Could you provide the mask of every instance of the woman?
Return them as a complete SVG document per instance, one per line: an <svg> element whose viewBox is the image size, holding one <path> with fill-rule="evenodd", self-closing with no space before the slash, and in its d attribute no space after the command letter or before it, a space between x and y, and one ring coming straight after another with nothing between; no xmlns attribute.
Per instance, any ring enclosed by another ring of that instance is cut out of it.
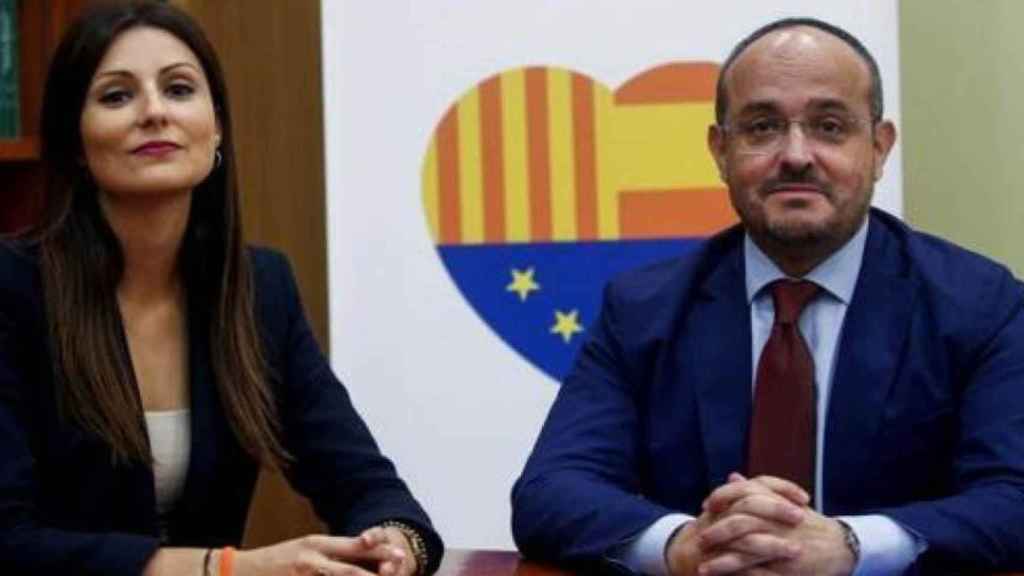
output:
<svg viewBox="0 0 1024 576"><path fill-rule="evenodd" d="M219 64L207 40L190 17L163 2L103 3L70 27L53 58L44 94L41 137L49 178L45 219L33 233L0 249L0 561L4 574L204 575L379 574L407 576L434 571L443 547L428 518L376 445L318 349L304 317L290 269L282 255L242 246L229 104ZM259 549L236 551L259 467L282 470L338 536L313 536Z"/></svg>

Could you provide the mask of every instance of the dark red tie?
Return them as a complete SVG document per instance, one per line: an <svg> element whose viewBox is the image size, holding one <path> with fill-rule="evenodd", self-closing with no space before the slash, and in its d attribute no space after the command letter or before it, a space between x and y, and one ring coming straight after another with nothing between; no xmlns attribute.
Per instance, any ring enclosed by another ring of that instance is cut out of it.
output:
<svg viewBox="0 0 1024 576"><path fill-rule="evenodd" d="M770 475L789 479L806 489L813 499L816 437L816 411L813 358L799 330L797 323L803 309L818 291L817 285L807 281L779 280L771 285L775 314L772 330L761 354L757 371L749 445L748 475Z"/></svg>

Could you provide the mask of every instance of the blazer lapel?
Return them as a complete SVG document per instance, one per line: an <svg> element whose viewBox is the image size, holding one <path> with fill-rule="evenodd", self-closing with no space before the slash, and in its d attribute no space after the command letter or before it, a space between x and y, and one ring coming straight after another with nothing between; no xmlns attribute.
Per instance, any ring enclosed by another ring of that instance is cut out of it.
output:
<svg viewBox="0 0 1024 576"><path fill-rule="evenodd" d="M158 536L160 531L156 507L156 499L153 466L135 463L129 465L119 466L115 472L124 483L115 492L125 503L122 509L130 519L127 525L140 527L146 534ZM139 422L147 436L147 444L149 443L148 430L146 426L144 410L139 387L135 377L135 372L125 329L124 321L120 314L120 309L115 307L118 320L118 336L122 357L126 363L131 381L131 389L135 401Z"/></svg>
<svg viewBox="0 0 1024 576"><path fill-rule="evenodd" d="M857 471L866 471L868 455L880 425L886 400L897 374L899 361L904 349L909 329L915 297L912 281L904 275L898 238L877 220L873 218L860 274L845 321L839 345L827 413L823 468L824 506L825 513L841 513L845 511L830 509L838 502L848 502L858 489Z"/></svg>
<svg viewBox="0 0 1024 576"><path fill-rule="evenodd" d="M211 478L215 475L216 441L218 434L214 427L217 422L225 417L218 414L220 404L210 364L208 338L204 330L207 324L200 321L190 321L189 371L190 383L190 424L191 428L190 451L185 483L179 505L173 514L171 526L172 541L181 542L182 535L179 531L194 528L182 525L186 519L202 517L204 503L208 502L209 482L202 480Z"/></svg>
<svg viewBox="0 0 1024 576"><path fill-rule="evenodd" d="M706 456L709 486L714 487L724 484L729 473L744 470L751 405L751 328L749 308L746 300L742 251L742 242L734 242L719 265L713 269L697 294L685 324L690 330L691 346L684 346L694 351L693 356L685 359L690 366L688 372L694 379L702 437Z"/></svg>

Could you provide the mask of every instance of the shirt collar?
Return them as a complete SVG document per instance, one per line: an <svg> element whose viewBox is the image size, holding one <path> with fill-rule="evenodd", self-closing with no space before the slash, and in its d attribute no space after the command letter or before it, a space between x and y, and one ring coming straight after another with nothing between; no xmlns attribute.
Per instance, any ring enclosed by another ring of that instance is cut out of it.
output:
<svg viewBox="0 0 1024 576"><path fill-rule="evenodd" d="M855 287L863 259L870 215L850 240L806 275L804 279L812 281L845 304L849 304ZM744 253L748 304L771 282L787 277L765 253L752 241L748 233L744 236Z"/></svg>

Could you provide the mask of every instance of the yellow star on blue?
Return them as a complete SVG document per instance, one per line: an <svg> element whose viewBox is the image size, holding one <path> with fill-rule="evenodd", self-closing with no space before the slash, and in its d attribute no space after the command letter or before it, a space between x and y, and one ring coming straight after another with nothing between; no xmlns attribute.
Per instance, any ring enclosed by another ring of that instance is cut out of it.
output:
<svg viewBox="0 0 1024 576"><path fill-rule="evenodd" d="M574 309L566 313L556 309L555 314L556 319L555 324L551 327L550 332L561 336L566 344L570 342L574 335L583 331L578 319L578 310Z"/></svg>
<svg viewBox="0 0 1024 576"><path fill-rule="evenodd" d="M512 280L506 287L506 290L517 294L521 302L525 302L531 292L540 290L540 285L535 281L534 276L535 272L533 266L523 270L511 268Z"/></svg>

